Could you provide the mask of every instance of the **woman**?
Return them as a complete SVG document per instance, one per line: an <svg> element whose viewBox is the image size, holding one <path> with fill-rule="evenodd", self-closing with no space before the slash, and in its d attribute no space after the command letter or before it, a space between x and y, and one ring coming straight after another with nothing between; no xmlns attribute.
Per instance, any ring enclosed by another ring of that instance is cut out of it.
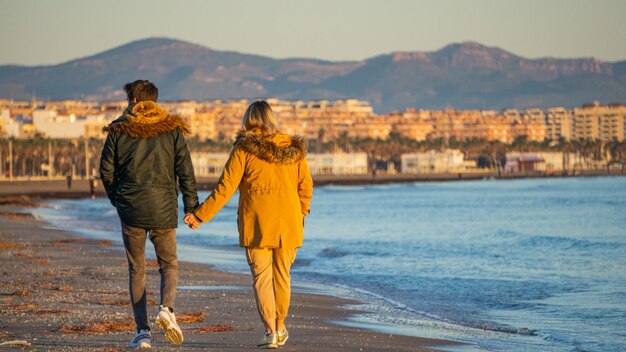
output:
<svg viewBox="0 0 626 352"><path fill-rule="evenodd" d="M246 256L254 281L253 286L258 310L266 332L257 346L264 348L276 348L283 345L289 337L285 323L290 301L290 268L295 259L297 248L303 244L304 218L309 213L313 184L305 158L306 147L301 137L287 135L276 130L277 122L268 103L264 101L256 101L247 108L232 151L217 186L203 204L185 218L185 223L196 229L201 222L209 222L213 217L228 201L238 188L239 192L238 225L240 245L246 248Z"/></svg>

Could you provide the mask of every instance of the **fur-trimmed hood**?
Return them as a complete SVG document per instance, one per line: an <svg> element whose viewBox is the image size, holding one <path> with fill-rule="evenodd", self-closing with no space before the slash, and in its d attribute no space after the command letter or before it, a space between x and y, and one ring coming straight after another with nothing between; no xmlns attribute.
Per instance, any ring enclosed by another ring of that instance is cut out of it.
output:
<svg viewBox="0 0 626 352"><path fill-rule="evenodd" d="M281 164L291 164L299 161L306 156L306 146L302 136L291 136L278 131L271 134L265 134L257 129L248 131L239 130L236 139L235 146L242 149L247 152L252 154L261 159L269 162Z"/></svg>
<svg viewBox="0 0 626 352"><path fill-rule="evenodd" d="M107 126L103 128L103 132L110 132L114 131L126 134L134 138L147 138L179 128L183 134L187 135L191 132L189 126L179 115L170 115L157 103L150 101L143 101L130 106L124 111L123 115Z"/></svg>

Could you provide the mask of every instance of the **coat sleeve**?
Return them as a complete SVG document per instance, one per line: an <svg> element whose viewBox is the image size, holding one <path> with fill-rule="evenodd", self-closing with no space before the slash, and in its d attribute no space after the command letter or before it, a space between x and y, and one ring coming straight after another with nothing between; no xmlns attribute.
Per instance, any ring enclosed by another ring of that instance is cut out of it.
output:
<svg viewBox="0 0 626 352"><path fill-rule="evenodd" d="M312 198L313 184L312 179L309 168L305 157L299 163L299 167L298 174L299 178L298 183L298 192L300 200L302 214L306 215L310 213L310 203Z"/></svg>
<svg viewBox="0 0 626 352"><path fill-rule="evenodd" d="M182 194L185 213L193 212L198 206L199 201L198 200L196 180L188 146L185 138L180 130L177 130L175 144L175 173L178 180L180 190Z"/></svg>
<svg viewBox="0 0 626 352"><path fill-rule="evenodd" d="M116 169L116 134L111 132L108 135L102 150L99 170L101 179L107 195L112 205L116 206L115 200L117 184Z"/></svg>
<svg viewBox="0 0 626 352"><path fill-rule="evenodd" d="M195 214L201 221L206 222L210 221L213 217L228 201L237 190L244 174L246 156L245 152L236 147L231 153L230 157L225 165L224 170L215 189L211 193L195 212Z"/></svg>

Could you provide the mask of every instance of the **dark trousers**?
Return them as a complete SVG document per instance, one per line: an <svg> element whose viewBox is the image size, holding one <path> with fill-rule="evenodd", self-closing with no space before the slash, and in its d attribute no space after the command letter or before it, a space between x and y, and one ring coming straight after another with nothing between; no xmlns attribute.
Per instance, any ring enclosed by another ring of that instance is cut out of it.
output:
<svg viewBox="0 0 626 352"><path fill-rule="evenodd" d="M150 330L147 314L147 305L145 273L146 269L145 258L146 237L148 235L155 248L161 281L160 287L161 305L172 308L174 307L178 275L178 265L176 247L176 228L158 229L149 229L131 226L122 223L123 240L127 257L129 270L129 288L134 316L138 331L142 329Z"/></svg>

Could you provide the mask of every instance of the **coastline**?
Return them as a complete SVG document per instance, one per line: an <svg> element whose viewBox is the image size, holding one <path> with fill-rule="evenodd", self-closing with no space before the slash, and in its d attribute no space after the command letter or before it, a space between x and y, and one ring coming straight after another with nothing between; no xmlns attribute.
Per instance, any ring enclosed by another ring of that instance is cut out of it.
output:
<svg viewBox="0 0 626 352"><path fill-rule="evenodd" d="M314 187L333 185L362 185L421 182L446 182L489 179L500 180L528 178L588 177L605 176L626 176L626 174L618 170L580 170L571 175L560 173L548 174L544 172L535 171L508 173L499 174L493 171L484 172L449 173L431 174L380 174L374 175L370 174L356 175L313 175ZM67 186L65 179L56 179L54 180L0 180L0 199L7 198L11 199L26 196L31 196L37 198L81 198L90 196L89 181L85 179L74 179L70 190ZM212 190L217 184L219 177L197 177L197 185L198 191ZM95 193L98 197L106 196L104 189L101 182L97 182Z"/></svg>
<svg viewBox="0 0 626 352"><path fill-rule="evenodd" d="M36 349L74 351L93 350L124 351L132 335L133 325L127 290L127 269L123 249L109 241L91 240L54 228L29 213L27 209L38 206L37 201L5 197L0 209L0 252L2 275L0 282L0 341L25 340ZM248 276L217 271L208 265L181 262L179 286L188 288L178 290L177 312L185 335L184 350L225 350L240 351L253 349L262 330L256 310ZM457 342L372 332L331 323L345 321L349 316L359 313L344 306L356 303L341 298L307 293L294 293L288 324L292 337L284 348L294 351L313 351L329 348L334 350L403 351L434 351L428 347L460 346ZM154 267L149 266L147 276L149 299L158 300L158 275ZM159 350L181 350L164 341L162 334L157 332L154 336L153 346ZM150 313L156 313L156 303L150 302Z"/></svg>

